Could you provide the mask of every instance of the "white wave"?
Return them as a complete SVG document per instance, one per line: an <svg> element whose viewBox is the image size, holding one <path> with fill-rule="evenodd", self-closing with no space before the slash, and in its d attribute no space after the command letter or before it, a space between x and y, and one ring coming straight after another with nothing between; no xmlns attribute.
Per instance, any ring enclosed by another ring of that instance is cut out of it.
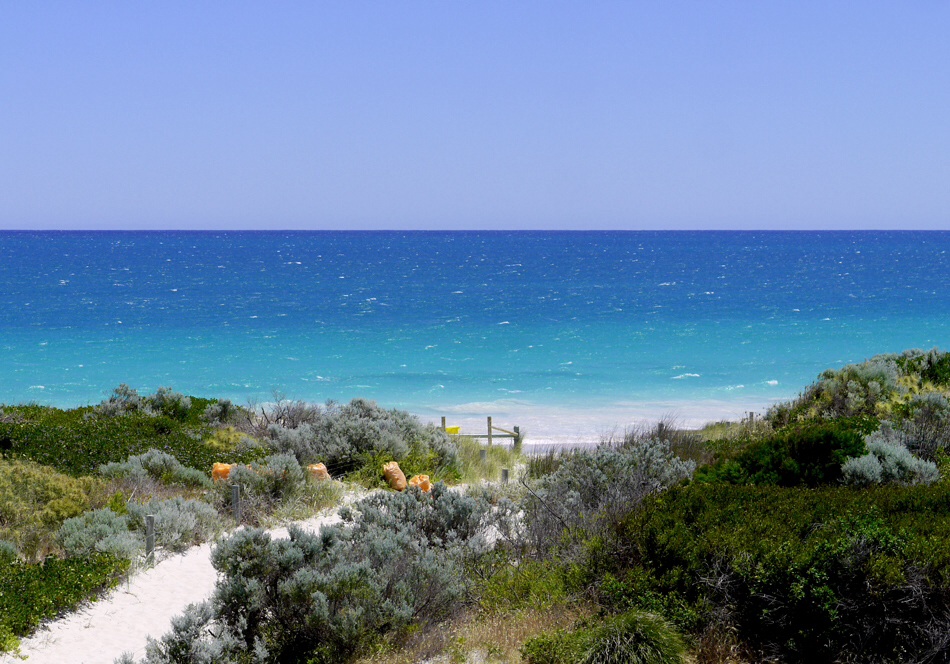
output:
<svg viewBox="0 0 950 664"><path fill-rule="evenodd" d="M696 378L701 377L701 374L695 373L685 373L672 377L673 380L680 380L688 378Z"/></svg>
<svg viewBox="0 0 950 664"><path fill-rule="evenodd" d="M765 381L767 385L774 386L778 385L780 381L772 379L774 380L769 380Z"/></svg>

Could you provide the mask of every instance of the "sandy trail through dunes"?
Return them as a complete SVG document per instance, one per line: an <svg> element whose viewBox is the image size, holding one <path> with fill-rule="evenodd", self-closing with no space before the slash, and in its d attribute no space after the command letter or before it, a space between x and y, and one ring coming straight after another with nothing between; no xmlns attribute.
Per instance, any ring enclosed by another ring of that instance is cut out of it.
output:
<svg viewBox="0 0 950 664"><path fill-rule="evenodd" d="M139 572L97 602L84 605L77 611L40 627L34 635L22 640L21 655L28 664L111 664L124 652L131 652L137 660L144 656L147 637L159 638L170 630L172 618L182 613L187 605L205 600L212 594L217 576L209 560L213 544L205 544L161 561L152 568ZM338 509L333 510L297 524L306 530L317 531L324 525L339 522ZM0 664L11 664L24 661L15 655L0 655ZM287 528L278 528L268 531L276 538L287 538ZM349 495L345 503L352 502Z"/></svg>

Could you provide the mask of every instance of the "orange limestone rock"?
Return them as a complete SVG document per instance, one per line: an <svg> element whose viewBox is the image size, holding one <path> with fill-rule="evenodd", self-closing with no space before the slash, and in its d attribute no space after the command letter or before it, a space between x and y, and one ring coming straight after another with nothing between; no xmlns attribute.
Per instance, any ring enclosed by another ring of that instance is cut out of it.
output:
<svg viewBox="0 0 950 664"><path fill-rule="evenodd" d="M386 480L391 488L397 491L404 491L407 487L407 481L405 475L399 466L397 462L393 461L383 465L383 473Z"/></svg>
<svg viewBox="0 0 950 664"><path fill-rule="evenodd" d="M310 464L306 467L311 478L318 480L328 480L331 478L324 463L319 463L315 464Z"/></svg>
<svg viewBox="0 0 950 664"><path fill-rule="evenodd" d="M430 492L432 487L429 476L427 475L414 475L409 481L409 486L413 486L417 487L422 491L426 493Z"/></svg>
<svg viewBox="0 0 950 664"><path fill-rule="evenodd" d="M223 480L228 480L232 466L232 464L214 462L212 470L212 478L214 481Z"/></svg>

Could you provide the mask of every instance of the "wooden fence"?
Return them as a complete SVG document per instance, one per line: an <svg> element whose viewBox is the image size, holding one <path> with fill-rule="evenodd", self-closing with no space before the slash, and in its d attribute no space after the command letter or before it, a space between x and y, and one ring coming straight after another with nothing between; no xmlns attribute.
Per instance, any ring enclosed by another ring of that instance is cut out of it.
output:
<svg viewBox="0 0 950 664"><path fill-rule="evenodd" d="M519 426L513 426L513 430L509 430L499 427L493 425L492 416L487 416L487 426L485 434L462 433L459 427L446 427L446 416L441 417L441 426L442 430L448 432L452 428L452 435L462 435L473 438L487 439L488 446L492 445L495 439L511 439L515 448L520 449L523 438Z"/></svg>

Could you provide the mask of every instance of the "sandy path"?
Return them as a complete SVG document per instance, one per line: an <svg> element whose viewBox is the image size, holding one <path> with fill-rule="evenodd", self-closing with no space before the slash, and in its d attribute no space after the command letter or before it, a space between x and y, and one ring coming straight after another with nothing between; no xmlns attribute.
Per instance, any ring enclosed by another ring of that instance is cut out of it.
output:
<svg viewBox="0 0 950 664"><path fill-rule="evenodd" d="M138 573L99 601L82 606L79 610L43 626L32 636L22 640L21 652L27 664L111 664L124 652L130 652L138 659L144 657L147 637L159 638L171 629L171 618L181 614L187 605L205 600L213 593L217 575L210 561L211 544L206 544L164 560L152 568ZM299 523L306 530L317 531L322 525L338 522L339 518L335 509L327 513ZM11 664L24 661L9 654L0 656L0 664ZM286 527L269 531L275 539L288 537Z"/></svg>

